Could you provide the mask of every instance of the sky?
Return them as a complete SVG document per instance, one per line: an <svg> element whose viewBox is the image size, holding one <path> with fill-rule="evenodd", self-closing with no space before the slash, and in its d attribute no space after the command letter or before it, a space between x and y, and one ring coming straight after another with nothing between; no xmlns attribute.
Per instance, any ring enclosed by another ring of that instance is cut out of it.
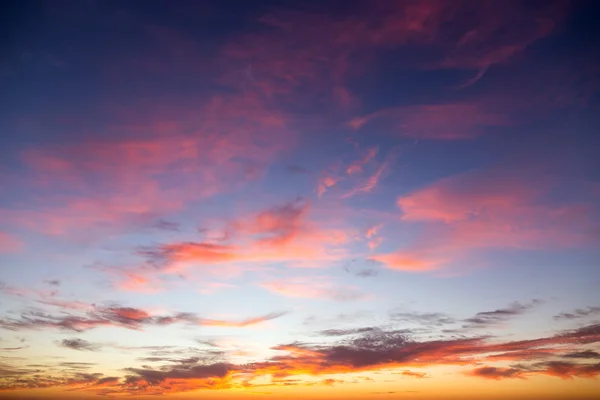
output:
<svg viewBox="0 0 600 400"><path fill-rule="evenodd" d="M487 399L591 399L600 392L600 161L600 88L599 3L592 1L440 0L218 1L3 1L0 83L0 399L202 398L209 399L407 399L412 400Z"/></svg>

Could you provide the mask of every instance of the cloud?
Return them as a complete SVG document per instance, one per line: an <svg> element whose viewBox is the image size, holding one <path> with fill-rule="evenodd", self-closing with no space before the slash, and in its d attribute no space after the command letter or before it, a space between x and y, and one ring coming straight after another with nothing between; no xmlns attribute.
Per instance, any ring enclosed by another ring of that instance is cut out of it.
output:
<svg viewBox="0 0 600 400"><path fill-rule="evenodd" d="M175 222L159 219L154 226L157 229L167 231L176 232L180 231L180 224Z"/></svg>
<svg viewBox="0 0 600 400"><path fill-rule="evenodd" d="M186 272L202 272L204 277L209 276L222 279L238 275L245 271L265 268L266 264L285 262L292 267L322 268L334 261L342 259L347 253L346 245L353 238L342 226L331 230L325 217L316 221L309 218L310 210L310 201L300 198L291 201L232 219L224 223L223 229L216 236L210 231L203 232L206 237L203 241L178 241L139 248L136 254L144 258L145 262L136 267L122 268L100 268L116 277L115 285L125 290L151 292L160 290L162 280L170 275L180 275ZM220 264L220 269L211 267Z"/></svg>
<svg viewBox="0 0 600 400"><path fill-rule="evenodd" d="M210 326L233 327L244 327L259 324L271 320L276 319L287 314L287 312L274 312L262 316L250 318L239 321L232 321L212 319L201 319L200 324L204 326Z"/></svg>
<svg viewBox="0 0 600 400"><path fill-rule="evenodd" d="M349 175L355 174L363 171L363 167L377 155L378 149L377 147L367 148L362 157L356 160L349 165L346 169L346 173Z"/></svg>
<svg viewBox="0 0 600 400"><path fill-rule="evenodd" d="M475 368L471 373L471 375L482 378L491 379L497 380L507 378L517 378L524 379L524 371L519 369L513 368L486 367L485 367Z"/></svg>
<svg viewBox="0 0 600 400"><path fill-rule="evenodd" d="M381 121L390 129L391 133L408 138L438 140L457 140L472 139L485 133L490 128L503 127L511 124L508 116L498 111L488 110L483 104L475 103L450 103L446 104L440 104L409 106L385 109L374 113L353 119L347 124L356 130L374 121Z"/></svg>
<svg viewBox="0 0 600 400"><path fill-rule="evenodd" d="M600 375L600 363L592 364L581 364L558 361L549 361L544 363L536 364L540 369L535 371L537 373L548 375L565 379L573 379L574 377L585 378L595 378Z"/></svg>
<svg viewBox="0 0 600 400"><path fill-rule="evenodd" d="M319 278L311 277L293 277L282 280L277 280L267 281L260 284L261 287L274 293L289 297L342 301L353 301L366 298L368 295L357 288L350 286L337 285L333 283L328 279L323 277Z"/></svg>
<svg viewBox="0 0 600 400"><path fill-rule="evenodd" d="M309 171L307 169L297 165L287 165L285 168L288 173L295 175L300 175L307 174Z"/></svg>
<svg viewBox="0 0 600 400"><path fill-rule="evenodd" d="M219 363L220 364L206 365L195 365L187 369L176 369L160 371L147 369L130 368L128 371L135 374L135 379L141 378L142 379L150 384L156 384L168 379L195 379L218 378L222 378L226 376L232 368L229 364Z"/></svg>
<svg viewBox="0 0 600 400"><path fill-rule="evenodd" d="M389 169L390 163L389 159L378 168L374 174L370 176L367 180L354 187L349 191L348 191L341 196L343 198L349 198L354 196L360 194L370 193L378 184L384 173Z"/></svg>
<svg viewBox="0 0 600 400"><path fill-rule="evenodd" d="M408 45L426 50L427 58L420 58L419 53L411 52L411 64L428 69L451 68L477 70L505 62L526 50L531 44L550 34L566 13L564 5L554 3L533 9L521 3L498 3L458 1L453 2L433 1L419 3L393 2L374 3L361 1L353 3L344 14L320 12L318 8L301 10L278 9L263 16L260 20L267 29L258 33L251 33L232 39L223 51L224 61L238 66L238 72L227 76L226 81L248 89L248 81L240 79L240 72L252 64L253 78L251 89L268 97L295 94L299 97L319 94L324 106L332 104L346 108L356 106L357 102L348 87L347 80L369 67L381 52L401 49ZM511 32L508 36L505 31L511 27Z"/></svg>
<svg viewBox="0 0 600 400"><path fill-rule="evenodd" d="M376 327L364 327L360 328L336 329L330 329L324 330L319 332L318 335L323 336L332 336L330 337L344 336L360 334L368 333L378 331L380 331L380 329Z"/></svg>
<svg viewBox="0 0 600 400"><path fill-rule="evenodd" d="M0 231L0 253L16 253L20 252L25 248L25 244L19 239L15 236L11 234L4 232Z"/></svg>
<svg viewBox="0 0 600 400"><path fill-rule="evenodd" d="M401 375L420 379L427 378L428 376L426 373L418 372L407 370L400 372Z"/></svg>
<svg viewBox="0 0 600 400"><path fill-rule="evenodd" d="M378 276L379 272L379 270L378 269L370 268L366 267L354 268L347 266L344 269L344 270L358 277L365 278Z"/></svg>
<svg viewBox="0 0 600 400"><path fill-rule="evenodd" d="M2 385L3 389L15 389L28 387L52 387L69 386L74 390L104 390L108 385L115 394L161 394L202 389L248 388L255 386L254 379L261 378L261 383L256 382L256 386L284 385L285 378L300 375L322 376L396 369L400 375L422 378L426 375L405 368L419 368L440 365L470 366L476 367L467 374L476 377L490 379L527 378L533 375L545 375L568 379L575 377L594 378L600 375L600 364L566 362L559 359L548 359L551 355L543 351L574 349L588 344L600 342L600 326L590 325L577 329L558 333L552 336L516 341L504 341L495 337L475 337L455 339L415 340L409 330L400 331L369 327L322 331L317 335L341 338L333 343L310 344L298 342L279 345L271 348L278 353L265 360L239 364L224 362L220 358L227 356L220 350L199 352L190 356L190 350L166 348L162 346L146 347L154 353L142 360L148 362L167 362L154 368L145 366L126 368L127 376L118 378L105 377L101 374L77 372L56 377L51 373L36 381L33 375L39 374L40 370L0 366L6 379ZM513 360L520 363L507 367L503 366L481 365L481 361L490 362L494 353L516 353ZM540 351L544 361L526 354ZM83 362L85 370L94 366ZM171 353L186 356L182 358L174 357ZM81 368L75 364L74 372Z"/></svg>
<svg viewBox="0 0 600 400"><path fill-rule="evenodd" d="M473 317L463 320L467 323L467 327L482 328L497 325L503 323L516 316L523 314L542 302L539 300L534 300L528 304L524 304L517 302L512 303L509 307L495 310L493 311L479 312Z"/></svg>
<svg viewBox="0 0 600 400"><path fill-rule="evenodd" d="M100 346L96 344L91 343L85 340L77 338L72 339L64 339L58 344L62 347L80 351L95 351L99 350Z"/></svg>
<svg viewBox="0 0 600 400"><path fill-rule="evenodd" d="M597 315L600 315L600 307L593 307L592 306L582 309L577 309L571 312L563 312L556 315L554 317L555 320L571 320L584 318Z"/></svg>
<svg viewBox="0 0 600 400"><path fill-rule="evenodd" d="M378 276L380 271L376 268L365 265L357 265L353 263L349 263L348 265L344 266L344 271L355 276L362 278L368 278Z"/></svg>
<svg viewBox="0 0 600 400"><path fill-rule="evenodd" d="M145 110L144 116L127 115L120 111L113 125L105 127L107 132L101 138L81 139L25 151L21 156L26 167L19 177L19 182L26 182L47 199L43 207L25 204L18 208L0 210L0 217L12 226L60 237L78 234L78 238L96 238L101 232L120 232L138 226L147 226L164 215L180 211L193 202L213 195L238 189L247 182L258 179L268 164L277 158L291 142L292 136L286 125L286 118L279 112L268 109L262 101L254 96L232 96L213 96L197 102L193 109L140 105L135 113Z"/></svg>
<svg viewBox="0 0 600 400"><path fill-rule="evenodd" d="M300 235L307 228L305 221L309 208L309 202L301 198L299 198L294 201L261 212L247 221L237 221L233 223L233 229L237 232L247 233L260 236L257 240L258 244L266 244L277 245L286 244Z"/></svg>
<svg viewBox="0 0 600 400"><path fill-rule="evenodd" d="M457 322L457 320L445 314L441 313L432 313L410 312L405 312L397 311L390 313L390 316L393 321L404 322L408 322L415 323L420 325L429 326L435 326L440 327L449 324L453 324Z"/></svg>
<svg viewBox="0 0 600 400"><path fill-rule="evenodd" d="M56 329L78 332L82 332L100 327L117 327L135 330L142 330L148 326L165 326L179 323L184 324L200 326L235 327L242 328L278 318L286 314L286 312L275 312L256 317L252 317L238 321L204 318L192 313L176 313L169 315L152 315L148 312L140 309L128 307L103 307L93 306L84 314L71 314L64 312L58 315L54 315L36 311L24 312L19 319L0 319L0 327L14 331L23 330Z"/></svg>
<svg viewBox="0 0 600 400"><path fill-rule="evenodd" d="M5 351L16 351L28 348L30 346L22 346L18 347L4 347L0 348L0 350Z"/></svg>
<svg viewBox="0 0 600 400"><path fill-rule="evenodd" d="M587 359L600 359L600 353L590 350L584 350L586 351L574 352L565 354L562 356L568 358Z"/></svg>
<svg viewBox="0 0 600 400"><path fill-rule="evenodd" d="M490 379L496 379L515 378L526 379L526 376L536 374L547 375L565 379L572 379L576 377L593 379L600 375L600 363L592 364L581 364L559 361L547 361L549 362L536 363L531 366L518 368L507 368L483 367L473 370L471 374L475 376Z"/></svg>
<svg viewBox="0 0 600 400"><path fill-rule="evenodd" d="M544 249L550 245L559 248L573 248L590 246L594 240L592 224L595 216L592 206L583 201L567 200L561 203L551 202L548 195L559 186L554 179L536 180L529 174L518 173L514 166L468 172L442 179L430 185L401 196L396 201L402 213L402 221L422 227L424 232L407 246L395 252L384 254L374 254L371 258L384 264L389 268L410 271L429 271L438 269L458 260L464 261L477 250L503 249L532 250Z"/></svg>
<svg viewBox="0 0 600 400"><path fill-rule="evenodd" d="M329 175L325 175L320 178L317 187L317 193L319 198L321 198L325 193L328 189L334 186L338 183L340 179Z"/></svg>

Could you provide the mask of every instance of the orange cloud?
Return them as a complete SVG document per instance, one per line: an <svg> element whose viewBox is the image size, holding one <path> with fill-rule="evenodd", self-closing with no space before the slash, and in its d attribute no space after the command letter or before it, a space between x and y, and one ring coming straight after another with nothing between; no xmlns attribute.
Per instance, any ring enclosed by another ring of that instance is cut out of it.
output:
<svg viewBox="0 0 600 400"><path fill-rule="evenodd" d="M200 325L205 326L228 327L244 327L259 324L271 320L278 318L286 314L286 312L279 312L275 313L272 313L257 317L250 318L239 321L233 321L213 319L201 319L199 322Z"/></svg>
<svg viewBox="0 0 600 400"><path fill-rule="evenodd" d="M426 373L410 371L411 370L405 370L400 373L401 375L406 376L422 379L427 377L427 375Z"/></svg>
<svg viewBox="0 0 600 400"><path fill-rule="evenodd" d="M370 259L380 262L390 269L417 272L430 271L441 267L442 262L439 260L430 259L419 254L412 254L408 252L401 252L386 254L380 254L371 256Z"/></svg>
<svg viewBox="0 0 600 400"><path fill-rule="evenodd" d="M99 268L115 278L115 285L121 289L142 292L155 292L163 289L162 280L167 275L202 272L204 278L211 277L222 279L240 275L244 271L265 268L265 264L281 262L287 262L290 267L321 268L348 255L347 245L355 238L352 233L340 228L328 228L326 219L320 219L318 224L310 219L310 202L302 199L296 200L243 216L225 223L226 236L220 235L215 239L210 231L206 232L207 240L195 242L177 242L161 244L141 249L138 253L147 262L136 267L112 268ZM210 268L217 264L220 268Z"/></svg>
<svg viewBox="0 0 600 400"><path fill-rule="evenodd" d="M146 366L126 368L126 377L105 377L101 374L71 374L66 370L61 377L50 371L39 378L39 369L3 365L3 371L7 376L3 385L3 390L10 390L41 387L70 387L74 390L90 390L102 394L109 394L105 389L110 388L112 394L153 394L175 393L199 389L222 389L291 384L311 386L316 381L301 379L301 374L316 377L349 373L398 370L397 374L424 379L424 374L405 369L409 367L425 367L439 365L475 366L468 374L475 377L490 379L518 378L525 379L531 375L542 374L567 379L575 377L592 379L600 375L600 364L595 362L566 362L559 359L539 361L528 357L512 367L481 366L480 362L493 352L508 351L522 352L564 348L565 345L580 346L600 341L598 325L592 325L573 330L535 339L509 342L494 341L483 337L418 341L411 339L406 331L388 331L372 328L348 332L349 337L335 343L309 344L299 342L279 345L271 349L280 352L267 360L240 364L232 364L214 359L214 351L201 356L183 359L167 357L161 360L169 363L157 368L151 368ZM72 341L75 346L95 344L82 341ZM247 322L262 321L266 317L258 317ZM320 380L321 384L329 384L334 382ZM260 383L253 382L257 378L262 378ZM183 314L179 319L191 317ZM588 352L593 357L598 355L593 352Z"/></svg>

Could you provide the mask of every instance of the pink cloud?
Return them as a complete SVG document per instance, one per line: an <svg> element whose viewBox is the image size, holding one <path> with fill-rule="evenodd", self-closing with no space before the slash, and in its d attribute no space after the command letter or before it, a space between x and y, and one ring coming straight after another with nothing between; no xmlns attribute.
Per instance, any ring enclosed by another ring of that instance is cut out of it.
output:
<svg viewBox="0 0 600 400"><path fill-rule="evenodd" d="M347 79L366 69L376 58L377 53L410 44L425 47L434 55L433 59L413 61L424 68L456 68L479 69L506 62L524 51L533 43L550 34L566 14L564 5L551 3L533 9L517 2L504 3L457 1L448 2L442 0L421 2L354 2L355 12L350 15L328 15L315 12L280 9L263 16L258 20L269 29L264 32L235 37L222 51L222 65L238 65L237 70L228 71L222 79L229 84L253 90L269 98L295 91L302 95L318 93L321 98L324 92L337 106L348 107L358 104L355 97L348 88ZM252 71L245 76L240 71L248 70Z"/></svg>
<svg viewBox="0 0 600 400"><path fill-rule="evenodd" d="M592 218L592 208L585 202L552 204L547 197L553 186L553 182L533 181L526 176L500 171L487 170L463 174L443 179L428 186L398 198L397 203L402 212L401 219L407 223L424 223L425 233L409 246L394 253L376 255L372 258L394 269L411 270L430 270L440 268L446 264L468 256L472 252L479 249L531 249L564 248L591 245L593 239Z"/></svg>
<svg viewBox="0 0 600 400"><path fill-rule="evenodd" d="M485 129L491 127L502 127L510 124L508 117L503 112L495 111L481 103L449 103L447 104L409 106L385 109L372 114L352 119L348 124L355 129L359 129L374 120L380 120L392 125L392 131L401 136L418 139L453 140L471 139L484 133Z"/></svg>
<svg viewBox="0 0 600 400"><path fill-rule="evenodd" d="M350 164L346 169L346 174L351 175L362 171L364 166L375 157L379 149L375 147L374 148L370 148L365 151L363 156Z"/></svg>
<svg viewBox="0 0 600 400"><path fill-rule="evenodd" d="M368 239L367 244L370 250L374 250L376 248L383 242L383 238L379 235L379 230L381 229L382 225L383 224L379 224L373 226L368 229L367 230L365 235L367 239Z"/></svg>
<svg viewBox="0 0 600 400"><path fill-rule="evenodd" d="M338 183L339 179L332 176L327 175L321 178L320 178L318 183L317 190L318 197L321 198L326 191Z"/></svg>
<svg viewBox="0 0 600 400"><path fill-rule="evenodd" d="M325 277L312 277L308 278L300 277L295 277L282 280L274 280L261 283L260 286L272 292L288 297L317 299L341 301L347 301L363 299L368 295L357 288L350 286L343 286L334 284L331 280Z"/></svg>
<svg viewBox="0 0 600 400"><path fill-rule="evenodd" d="M385 172L389 169L390 163L389 157L385 162L381 164L377 170L365 181L361 183L342 195L342 198L347 198L355 196L361 194L370 193L378 185L380 180Z"/></svg>
<svg viewBox="0 0 600 400"><path fill-rule="evenodd" d="M4 232L0 231L0 253L17 253L23 251L25 248L25 243L15 236L11 234Z"/></svg>
<svg viewBox="0 0 600 400"><path fill-rule="evenodd" d="M20 177L46 198L45 204L41 206L0 211L9 223L53 235L64 235L94 229L106 229L139 223L162 214L182 210L194 201L241 187L247 182L260 178L262 171L292 143L293 136L286 126L286 118L279 112L269 110L257 97L249 96L216 96L207 100L193 111L181 110L169 111L165 114L149 112L145 121L137 121L137 116L123 116L123 125L113 129L119 132L126 131L129 136L107 135L108 139L98 139L28 150L22 156L29 169L28 175ZM154 127L166 123L168 133L153 132ZM165 122L159 118L179 121L175 126Z"/></svg>
<svg viewBox="0 0 600 400"><path fill-rule="evenodd" d="M202 279L198 280L198 284L201 288L206 279L227 279L238 276L248 270L264 270L272 263L286 262L289 267L314 268L328 267L332 262L346 257L349 251L347 245L356 238L351 230L339 225L330 228L327 219L314 220L310 218L311 205L309 201L301 199L296 200L245 215L226 222L223 230L229 233L224 237L219 234L217 240L210 240L214 235L210 231L206 232L208 239L197 241L178 241L150 247L139 252L142 257L146 259L146 263L134 268L100 268L115 279L115 285L123 290L143 292L155 292L163 289L162 279L169 275L186 275L186 280L195 279L193 275L202 271Z"/></svg>

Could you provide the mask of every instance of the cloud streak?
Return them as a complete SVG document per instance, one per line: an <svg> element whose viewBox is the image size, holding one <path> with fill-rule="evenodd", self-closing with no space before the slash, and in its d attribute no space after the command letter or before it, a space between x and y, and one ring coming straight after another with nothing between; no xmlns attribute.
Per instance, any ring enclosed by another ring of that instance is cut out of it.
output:
<svg viewBox="0 0 600 400"><path fill-rule="evenodd" d="M58 315L49 314L37 311L23 312L20 318L0 319L0 328L16 331L25 330L54 329L77 332L82 332L101 327L115 327L136 330L141 330L149 326L165 326L175 324L183 324L199 326L241 328L258 324L281 317L287 312L276 312L240 320L240 321L208 318L203 318L191 313L177 313L169 315L152 315L145 310L128 307L94 307L85 314L69 314L65 312ZM86 348L86 342L73 341L63 342L63 346L82 350Z"/></svg>

